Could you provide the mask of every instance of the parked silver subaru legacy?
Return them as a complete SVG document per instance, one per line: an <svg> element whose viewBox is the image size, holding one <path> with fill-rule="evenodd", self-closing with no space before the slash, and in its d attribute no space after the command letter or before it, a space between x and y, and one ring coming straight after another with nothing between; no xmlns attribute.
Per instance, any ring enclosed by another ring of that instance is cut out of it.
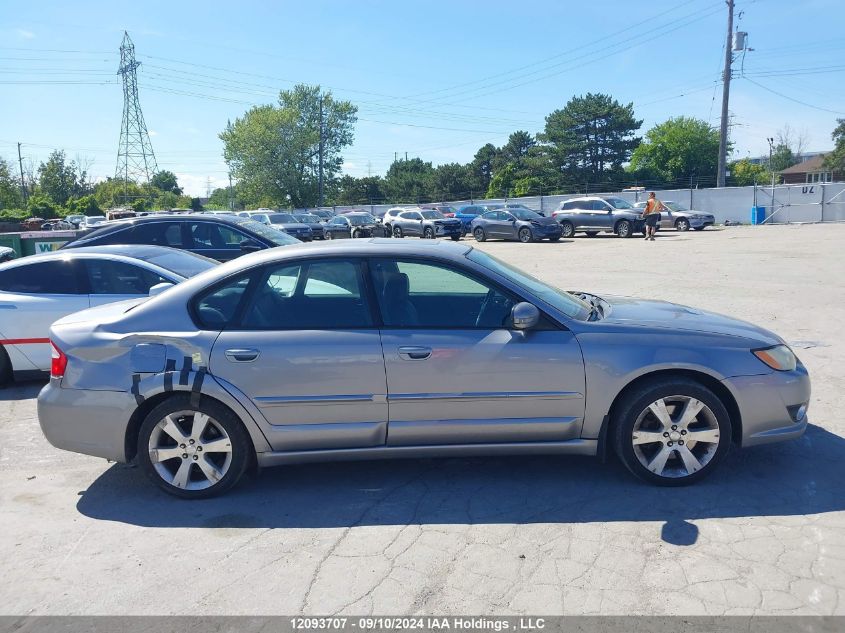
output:
<svg viewBox="0 0 845 633"><path fill-rule="evenodd" d="M199 275L152 298L83 311L61 319L50 329L53 352L51 379L38 396L38 416L45 436L56 447L123 462L137 459L150 478L164 490L184 498L208 497L231 488L249 467L313 461L511 453L617 455L634 474L655 484L678 485L695 482L714 470L733 444L749 446L799 437L806 429L810 384L807 371L780 337L752 324L671 303L560 291L485 253L463 244L369 239L316 245L304 244L247 255Z"/></svg>

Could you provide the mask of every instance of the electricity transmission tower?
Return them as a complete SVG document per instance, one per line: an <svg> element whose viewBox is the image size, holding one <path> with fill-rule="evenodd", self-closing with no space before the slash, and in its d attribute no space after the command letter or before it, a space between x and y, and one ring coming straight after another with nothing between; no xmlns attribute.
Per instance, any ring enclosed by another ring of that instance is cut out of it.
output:
<svg viewBox="0 0 845 633"><path fill-rule="evenodd" d="M149 182L158 170L151 143L139 101L136 69L141 65L135 58L134 44L126 31L120 47L121 59L117 74L122 76L124 103L120 138L115 177L124 180L125 194L127 185L131 181Z"/></svg>

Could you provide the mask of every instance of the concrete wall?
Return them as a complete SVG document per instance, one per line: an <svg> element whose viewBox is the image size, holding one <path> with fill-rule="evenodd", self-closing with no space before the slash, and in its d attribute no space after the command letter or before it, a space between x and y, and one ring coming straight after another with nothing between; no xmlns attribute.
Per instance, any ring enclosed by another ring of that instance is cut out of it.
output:
<svg viewBox="0 0 845 633"><path fill-rule="evenodd" d="M845 183L827 183L810 185L779 185L774 188L774 199L771 187L736 187L701 189L656 190L658 198L664 201L673 201L699 211L712 213L719 225L728 220L732 222L750 223L751 210L754 205L766 208L767 222L779 223L798 222L845 221ZM577 194L512 198L507 202L520 203L548 214L559 207L560 202L580 196ZM412 205L359 205L352 207L334 207L338 213L354 209L363 209L379 215L393 206L414 206ZM609 192L601 195L615 195L633 202L646 199L647 192ZM473 203L504 203L505 199L476 199L446 203L455 207Z"/></svg>

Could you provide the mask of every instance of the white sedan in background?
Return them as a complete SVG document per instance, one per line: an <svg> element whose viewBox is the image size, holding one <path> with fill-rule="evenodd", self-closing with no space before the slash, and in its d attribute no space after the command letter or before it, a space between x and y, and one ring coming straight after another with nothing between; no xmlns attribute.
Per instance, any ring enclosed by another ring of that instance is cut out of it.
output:
<svg viewBox="0 0 845 633"><path fill-rule="evenodd" d="M51 356L48 333L53 322L71 313L108 303L142 297L161 284L177 284L192 276L216 266L216 261L186 251L157 246L134 245L88 247L22 258L0 265L0 382L6 382L14 377L23 378L35 376L50 370Z"/></svg>

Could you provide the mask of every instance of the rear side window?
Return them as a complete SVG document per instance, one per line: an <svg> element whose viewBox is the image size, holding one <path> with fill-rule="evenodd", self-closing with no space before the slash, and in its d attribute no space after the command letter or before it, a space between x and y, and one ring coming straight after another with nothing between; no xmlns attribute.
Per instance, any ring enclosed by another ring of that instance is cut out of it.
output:
<svg viewBox="0 0 845 633"><path fill-rule="evenodd" d="M0 291L24 294L82 294L77 278L76 267L76 261L54 261L18 266L0 272Z"/></svg>
<svg viewBox="0 0 845 633"><path fill-rule="evenodd" d="M195 313L201 327L213 330L222 329L232 322L245 295L251 276L244 275L215 288L198 298L194 303Z"/></svg>
<svg viewBox="0 0 845 633"><path fill-rule="evenodd" d="M135 295L147 295L151 287L158 284L171 281L153 272L137 266L123 262L107 260L85 260L84 265L87 272L91 294Z"/></svg>
<svg viewBox="0 0 845 633"><path fill-rule="evenodd" d="M368 328L373 326L371 310L364 297L360 267L357 262L346 260L327 260L284 265L269 268L264 274L244 312L242 324L247 329L271 330L282 329L345 329Z"/></svg>
<svg viewBox="0 0 845 633"><path fill-rule="evenodd" d="M181 224L177 222L149 222L147 223L140 223L129 229L114 235L109 243L146 244L182 248Z"/></svg>

